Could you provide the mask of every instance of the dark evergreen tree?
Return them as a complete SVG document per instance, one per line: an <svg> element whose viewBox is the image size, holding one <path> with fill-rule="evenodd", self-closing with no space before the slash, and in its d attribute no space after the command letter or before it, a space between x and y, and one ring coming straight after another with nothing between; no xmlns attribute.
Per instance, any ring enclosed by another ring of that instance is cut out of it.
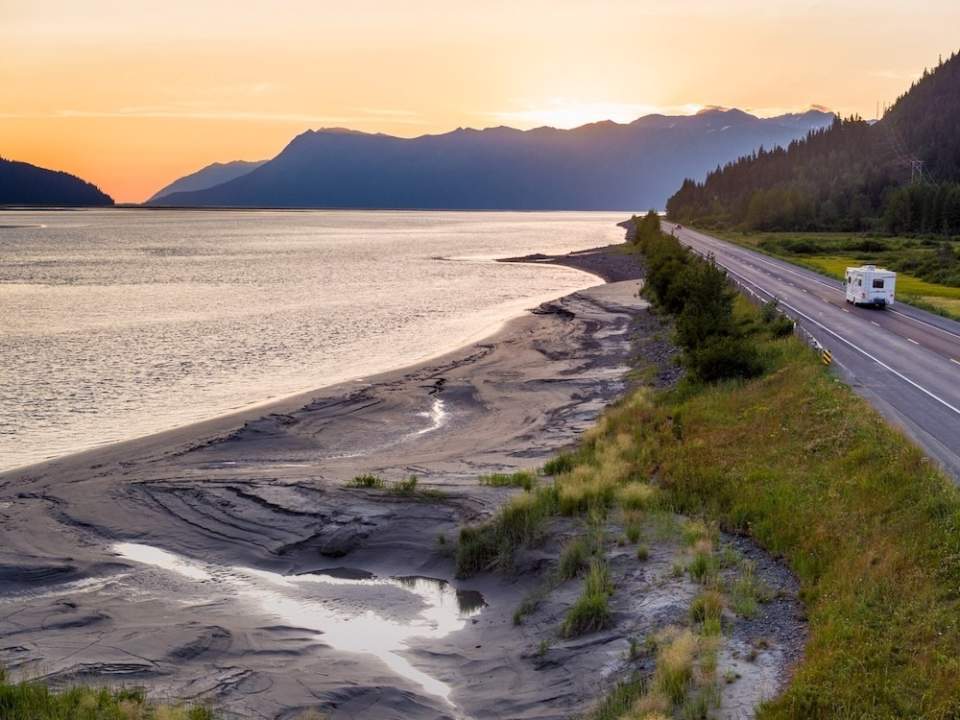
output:
<svg viewBox="0 0 960 720"><path fill-rule="evenodd" d="M837 118L831 126L790 144L786 149L759 150L709 174L702 184L688 179L667 203L668 215L674 220L706 226L733 227L755 230L859 230L877 228L894 233L959 234L960 150L960 55L955 54L932 72L926 72L877 123L871 124L857 117Z"/></svg>

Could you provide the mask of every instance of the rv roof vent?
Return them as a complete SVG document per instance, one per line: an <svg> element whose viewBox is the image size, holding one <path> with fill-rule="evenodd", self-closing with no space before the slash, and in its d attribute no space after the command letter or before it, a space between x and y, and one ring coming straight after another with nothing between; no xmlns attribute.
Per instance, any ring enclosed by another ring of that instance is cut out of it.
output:
<svg viewBox="0 0 960 720"><path fill-rule="evenodd" d="M866 270L875 270L876 268L876 266L871 264L872 265L865 265L864 268Z"/></svg>

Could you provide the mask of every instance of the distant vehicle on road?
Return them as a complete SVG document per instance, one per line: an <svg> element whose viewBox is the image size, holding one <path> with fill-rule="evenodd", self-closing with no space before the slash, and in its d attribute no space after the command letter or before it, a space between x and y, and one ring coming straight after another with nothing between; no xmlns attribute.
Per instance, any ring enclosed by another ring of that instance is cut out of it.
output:
<svg viewBox="0 0 960 720"><path fill-rule="evenodd" d="M873 265L866 265L859 267L847 267L845 278L846 301L855 305L862 305L880 307L892 306L895 301L895 293L896 273Z"/></svg>

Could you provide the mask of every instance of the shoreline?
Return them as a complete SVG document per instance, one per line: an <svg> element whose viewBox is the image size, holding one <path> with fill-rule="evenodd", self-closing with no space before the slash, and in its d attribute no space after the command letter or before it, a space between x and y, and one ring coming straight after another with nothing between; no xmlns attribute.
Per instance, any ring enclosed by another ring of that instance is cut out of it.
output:
<svg viewBox="0 0 960 720"><path fill-rule="evenodd" d="M522 551L513 572L486 572L458 581L453 556L459 529L492 517L517 490L484 484L481 475L529 470L571 446L630 385L629 370L640 357L651 385L670 385L677 370L661 323L638 296L642 268L636 258L612 246L558 256L536 256L533 262L570 263L614 280L543 304L483 340L427 362L281 401L268 412L252 410L30 467L30 472L0 475L0 662L14 679L39 679L57 689L79 684L134 684L155 697L214 703L218 716L286 720L318 706L338 718L373 720L560 720L592 708L600 691L648 664L649 659L630 660L634 639L684 621L697 586L673 570L687 555L675 539L651 541L649 561L639 564L634 550L611 541L609 567L620 590L612 601L614 623L604 631L569 640L555 635L580 586L577 577L561 584L521 622L517 610L543 589L563 547L584 532L577 518L556 518L547 543ZM756 555L762 576L784 594L766 633L792 632L796 591L790 575L763 553ZM784 657L773 654L769 664L741 670L757 688L778 682ZM619 518L608 519L604 532L611 540L624 532ZM382 478L383 486L350 485L358 474ZM396 490L413 475L422 482ZM744 540L743 553L759 552Z"/></svg>
<svg viewBox="0 0 960 720"><path fill-rule="evenodd" d="M95 463L99 455L112 456L114 450L125 456L129 452L136 453L141 446L145 450L181 441L181 437L195 432L202 435L220 434L232 426L241 425L265 414L284 413L308 403L316 395L344 390L355 385L375 384L394 374L416 371L428 365L456 355L472 345L496 339L510 323L523 317L538 306L563 299L550 294L516 302L518 308L505 318L492 320L463 340L458 340L455 345L439 348L434 352L430 352L411 362L369 373L361 373L272 398L242 403L234 408L205 418L189 420L169 428L120 440L107 440L94 446L55 457L0 470L0 485L12 476L44 471L50 467L64 463L83 462L87 459ZM594 277L601 284L609 281L600 274L572 265L553 263ZM514 260L497 258L489 262L505 262Z"/></svg>
<svg viewBox="0 0 960 720"><path fill-rule="evenodd" d="M448 718L450 706L417 686L415 677L384 677L380 664L336 649L323 639L327 630L281 608L310 608L316 593L330 595L322 607L374 607L385 622L408 622L420 601L387 583L351 590L314 581L307 586L283 578L357 572L385 578L427 577L444 586L453 581L452 560L436 540L496 511L512 491L477 484L479 475L537 465L574 441L623 390L634 326L647 304L637 298L638 281L598 285L546 303L505 323L494 335L428 361L187 426L0 474L0 604L17 622L0 620L0 662L17 678L40 678L54 687L91 682L132 682L164 697L212 697L227 716L284 718L322 698L340 708L365 707L377 697L385 718ZM472 642L470 655L500 673L503 646L523 653L509 616L536 577L522 579L488 577L454 587L481 594L488 609L438 646ZM402 658L453 689L456 702L480 718L495 701L492 687L472 688L462 662L435 663L432 647L413 640L402 647ZM417 474L423 486L442 489L435 495L392 496L344 487L348 479L371 472L393 481ZM523 702L528 717L551 717L550 688L534 680L543 672L529 667ZM274 688L252 697L235 684L234 666ZM593 701L586 684L561 703ZM439 398L444 413L430 415ZM177 567L191 568L178 578Z"/></svg>

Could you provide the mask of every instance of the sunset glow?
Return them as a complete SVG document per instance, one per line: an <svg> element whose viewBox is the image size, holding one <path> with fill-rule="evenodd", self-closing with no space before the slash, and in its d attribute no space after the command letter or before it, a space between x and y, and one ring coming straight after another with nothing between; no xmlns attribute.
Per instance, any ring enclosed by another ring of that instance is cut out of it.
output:
<svg viewBox="0 0 960 720"><path fill-rule="evenodd" d="M892 101L939 55L956 49L960 4L945 0L909 5L889 0L797 3L742 0L721 4L699 0L674 3L616 0L601 2L544 1L467 3L424 0L407 3L360 0L349 4L298 0L281 3L170 0L164 4L99 0L89 2L0 0L5 39L0 51L0 155L79 174L122 201L140 201L171 180L211 162L272 157L295 135L309 128L339 126L411 137L464 126L569 127L604 119L626 122L650 112L688 114L708 105L738 107L764 115L822 105L841 112L874 116L877 104Z"/></svg>

